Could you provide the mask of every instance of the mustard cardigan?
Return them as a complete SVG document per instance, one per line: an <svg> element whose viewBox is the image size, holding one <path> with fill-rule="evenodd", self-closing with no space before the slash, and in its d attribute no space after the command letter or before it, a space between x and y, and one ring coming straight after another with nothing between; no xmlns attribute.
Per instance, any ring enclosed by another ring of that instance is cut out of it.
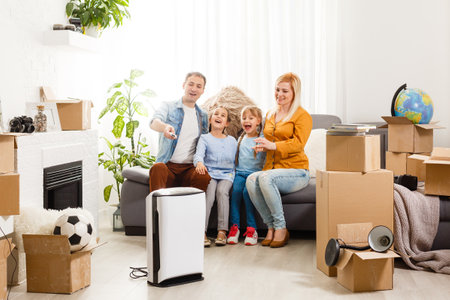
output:
<svg viewBox="0 0 450 300"><path fill-rule="evenodd" d="M312 119L309 113L301 107L299 107L288 121L280 121L275 124L275 113L269 118L266 117L263 133L265 138L270 141L275 142L276 146L276 150L267 151L266 160L263 170L286 168L309 169L309 162L304 150L304 148L312 130Z"/></svg>

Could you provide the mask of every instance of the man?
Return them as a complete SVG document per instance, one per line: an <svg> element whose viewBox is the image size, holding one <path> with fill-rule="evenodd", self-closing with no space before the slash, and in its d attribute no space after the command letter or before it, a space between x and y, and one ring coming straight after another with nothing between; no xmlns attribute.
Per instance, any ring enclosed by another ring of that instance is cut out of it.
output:
<svg viewBox="0 0 450 300"><path fill-rule="evenodd" d="M159 150L156 162L150 170L150 192L161 188L182 186L196 187L206 192L210 179L209 173L201 174L197 173L193 164L193 157L196 151L197 142L201 134L208 133L208 114L199 108L196 102L204 92L206 81L205 76L198 72L192 72L187 74L183 84L184 94L180 100L171 102L165 102L155 113L150 123L150 128L160 133Z"/></svg>

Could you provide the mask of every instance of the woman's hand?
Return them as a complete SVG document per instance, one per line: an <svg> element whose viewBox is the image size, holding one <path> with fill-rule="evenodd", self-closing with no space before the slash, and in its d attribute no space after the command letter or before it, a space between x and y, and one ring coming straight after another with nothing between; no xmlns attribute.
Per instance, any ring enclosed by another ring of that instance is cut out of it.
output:
<svg viewBox="0 0 450 300"><path fill-rule="evenodd" d="M205 165L201 162L198 162L196 168L196 172L201 175L205 175L207 171L207 169Z"/></svg>
<svg viewBox="0 0 450 300"><path fill-rule="evenodd" d="M276 150L276 145L274 142L270 142L270 141L263 137L260 137L255 139L256 146L252 148L258 153L259 152L270 150Z"/></svg>

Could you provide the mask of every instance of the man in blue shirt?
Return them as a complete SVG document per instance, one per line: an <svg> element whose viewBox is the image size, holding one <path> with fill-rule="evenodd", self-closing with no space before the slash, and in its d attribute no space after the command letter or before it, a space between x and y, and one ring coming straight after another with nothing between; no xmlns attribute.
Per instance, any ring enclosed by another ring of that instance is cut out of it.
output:
<svg viewBox="0 0 450 300"><path fill-rule="evenodd" d="M184 93L183 97L179 100L171 102L164 102L158 110L154 114L150 122L150 128L160 133L159 146L159 150L156 161L150 170L150 192L161 188L181 186L195 187L200 189L206 191L210 178L209 174L200 174L196 172L193 163L193 157L196 151L197 142L201 134L208 133L208 115L195 103L204 92L206 81L205 76L198 72L188 73L183 84Z"/></svg>

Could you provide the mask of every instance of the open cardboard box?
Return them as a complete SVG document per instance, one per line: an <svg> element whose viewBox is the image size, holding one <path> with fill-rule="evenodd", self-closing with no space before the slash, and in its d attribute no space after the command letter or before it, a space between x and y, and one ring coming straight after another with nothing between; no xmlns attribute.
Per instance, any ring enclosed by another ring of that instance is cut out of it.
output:
<svg viewBox="0 0 450 300"><path fill-rule="evenodd" d="M439 195L444 196L450 196L450 148L445 148L435 147L432 153L430 159L423 161L426 167L425 194Z"/></svg>
<svg viewBox="0 0 450 300"><path fill-rule="evenodd" d="M61 125L61 130L85 130L91 128L91 107L93 107L93 103L88 100L57 100L50 87L41 87L41 100L44 102L55 102L57 105L58 113Z"/></svg>
<svg viewBox="0 0 450 300"><path fill-rule="evenodd" d="M400 256L390 250L383 253L372 251L359 251L347 249L342 249L336 266L337 270L337 280L339 284L354 292L359 292L383 290L393 289L393 284L394 258ZM349 245L360 246L365 246L368 244L367 239L369 232L373 227L372 223L358 223L354 224L337 224L337 237Z"/></svg>
<svg viewBox="0 0 450 300"><path fill-rule="evenodd" d="M326 135L326 171L366 172L380 169L380 135L350 136L344 136Z"/></svg>
<svg viewBox="0 0 450 300"><path fill-rule="evenodd" d="M394 152L386 151L386 169L393 171L394 176L402 175L406 174L418 177L418 181L425 181L425 166L422 162L430 158L430 153L423 153L417 154L402 152Z"/></svg>
<svg viewBox="0 0 450 300"><path fill-rule="evenodd" d="M329 239L337 237L337 225L341 224L370 222L376 225L384 225L393 230L394 226L393 175L392 171L382 169L375 171L370 171L366 173L356 172L317 171L316 177L316 252L317 268L329 276L336 276L337 272L335 267L329 267L325 262L324 253Z"/></svg>
<svg viewBox="0 0 450 300"><path fill-rule="evenodd" d="M416 153L431 152L433 149L433 129L440 129L444 127L438 125L434 122L429 124L415 124L406 117L398 117L384 116L382 117L388 124L381 126L383 128L388 127L388 151L395 152L403 152Z"/></svg>
<svg viewBox="0 0 450 300"><path fill-rule="evenodd" d="M78 290L90 285L91 277L91 256L92 250L102 244L97 244L86 249L71 253L70 246L67 236L53 235L45 235L23 234L23 240L26 257L27 289L28 292L50 293L61 293L70 294Z"/></svg>
<svg viewBox="0 0 450 300"><path fill-rule="evenodd" d="M15 246L11 241L11 239L4 239L0 240L0 299L7 299L7 258L10 254L12 250Z"/></svg>

